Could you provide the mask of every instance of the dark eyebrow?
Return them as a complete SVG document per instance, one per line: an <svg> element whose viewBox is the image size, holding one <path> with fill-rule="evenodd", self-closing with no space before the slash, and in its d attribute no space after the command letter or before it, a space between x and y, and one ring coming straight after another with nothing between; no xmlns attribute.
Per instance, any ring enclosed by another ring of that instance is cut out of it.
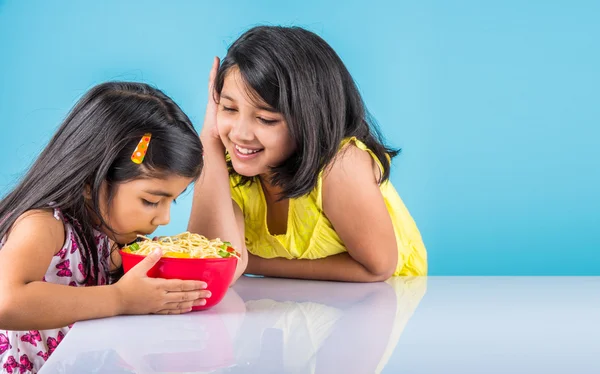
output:
<svg viewBox="0 0 600 374"><path fill-rule="evenodd" d="M266 105L258 104L260 105L255 105L256 108L262 110L267 111L273 113L279 113L278 111L273 108L269 106L264 106ZM229 96L225 94L221 94L220 97L228 100L234 103L236 102L234 99Z"/></svg>
<svg viewBox="0 0 600 374"><path fill-rule="evenodd" d="M158 196L167 197L169 198L174 197L170 193L158 190L145 190L142 192L146 192L146 193Z"/></svg>
<svg viewBox="0 0 600 374"><path fill-rule="evenodd" d="M225 94L221 94L220 97L221 98L223 98L229 100L233 102L235 102L235 100L234 99L230 97Z"/></svg>
<svg viewBox="0 0 600 374"><path fill-rule="evenodd" d="M157 196L172 198L174 196L173 195L167 192L159 190L144 190L143 192ZM178 198L184 194L188 189L188 187L187 187L176 197Z"/></svg>

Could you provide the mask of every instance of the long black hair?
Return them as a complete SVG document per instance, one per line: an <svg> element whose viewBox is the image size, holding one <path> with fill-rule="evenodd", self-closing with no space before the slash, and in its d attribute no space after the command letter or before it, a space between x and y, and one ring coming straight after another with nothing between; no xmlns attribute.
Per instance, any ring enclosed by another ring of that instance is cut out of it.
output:
<svg viewBox="0 0 600 374"><path fill-rule="evenodd" d="M259 26L246 31L230 46L217 74L215 84L216 93L220 96L226 76L232 68L238 68L245 83L259 98L284 116L297 151L281 165L274 165L270 182L283 188L282 198L292 198L308 194L315 188L320 172L334 160L343 139L355 136L372 150L383 166L383 172L379 182L384 182L389 178L391 158L395 157L400 151L385 146L376 125L367 112L361 96L351 75L336 52L318 35L299 27ZM241 177L241 184L251 182L253 178ZM230 164L230 173L236 174Z"/></svg>
<svg viewBox="0 0 600 374"><path fill-rule="evenodd" d="M129 82L107 82L94 87L78 101L40 155L20 182L0 203L0 238L5 236L18 217L28 210L45 209L52 205L60 209L64 215L79 223L73 226L85 246L83 254L88 275L98 275L98 255L92 228L99 223L111 230L100 213L99 196L101 183L106 183L108 192L107 201L111 201L117 184L145 177L161 177L175 175L196 179L202 171L202 144L188 116L163 92L146 84ZM151 132L151 140L142 164L132 162L131 157L142 136ZM84 194L87 189L92 198L86 201Z"/></svg>

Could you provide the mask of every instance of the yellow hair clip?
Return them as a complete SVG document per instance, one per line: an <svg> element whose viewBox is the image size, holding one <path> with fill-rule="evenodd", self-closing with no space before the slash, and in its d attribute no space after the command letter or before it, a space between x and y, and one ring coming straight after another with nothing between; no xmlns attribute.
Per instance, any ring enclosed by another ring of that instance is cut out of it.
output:
<svg viewBox="0 0 600 374"><path fill-rule="evenodd" d="M131 157L132 161L137 164L141 164L143 161L147 151L151 137L151 133L145 133L142 138L138 144Z"/></svg>

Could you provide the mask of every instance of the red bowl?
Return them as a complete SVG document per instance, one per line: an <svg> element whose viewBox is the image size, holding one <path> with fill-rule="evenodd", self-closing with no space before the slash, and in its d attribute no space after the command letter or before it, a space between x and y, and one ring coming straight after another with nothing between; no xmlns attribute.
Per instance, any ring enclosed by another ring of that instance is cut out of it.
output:
<svg viewBox="0 0 600 374"><path fill-rule="evenodd" d="M207 282L207 288L211 293L211 297L206 300L206 304L202 306L196 306L191 309L195 311L208 309L218 304L224 297L234 276L237 264L237 257L221 258L207 258L203 259L191 258L176 258L162 257L153 268L148 271L147 276L155 278L189 280L197 280ZM145 256L120 251L122 258L123 268L125 273L145 258Z"/></svg>

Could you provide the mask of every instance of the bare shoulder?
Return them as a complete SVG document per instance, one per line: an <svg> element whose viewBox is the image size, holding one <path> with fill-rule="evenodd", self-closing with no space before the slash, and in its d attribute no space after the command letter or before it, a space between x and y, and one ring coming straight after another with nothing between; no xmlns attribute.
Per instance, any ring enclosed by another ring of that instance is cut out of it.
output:
<svg viewBox="0 0 600 374"><path fill-rule="evenodd" d="M350 205L356 205L357 210L362 210L368 207L373 209L373 203L380 200L383 201L382 195L378 184L379 176L379 171L378 167L369 153L360 149L352 144L340 151L332 163L328 166L323 175L322 198L324 213L331 217L337 210L342 209L346 212ZM385 212L385 204L382 204L384 210Z"/></svg>
<svg viewBox="0 0 600 374"><path fill-rule="evenodd" d="M50 247L54 248L57 253L65 242L65 228L63 222L55 217L52 209L37 209L25 212L17 218L9 231L7 235L7 240L13 241L17 240L22 241L28 238L42 241Z"/></svg>
<svg viewBox="0 0 600 374"><path fill-rule="evenodd" d="M0 282L5 285L24 284L42 279L50 264L53 256L60 251L65 240L64 225L62 221L56 219L51 210L32 210L23 214L15 221L8 234L5 242L0 252Z"/></svg>
<svg viewBox="0 0 600 374"><path fill-rule="evenodd" d="M354 145L350 144L339 151L335 158L326 168L323 175L323 179L324 189L333 184L338 186L338 183L354 182L358 181L361 184L377 184L380 174L379 168L369 153L360 149Z"/></svg>

